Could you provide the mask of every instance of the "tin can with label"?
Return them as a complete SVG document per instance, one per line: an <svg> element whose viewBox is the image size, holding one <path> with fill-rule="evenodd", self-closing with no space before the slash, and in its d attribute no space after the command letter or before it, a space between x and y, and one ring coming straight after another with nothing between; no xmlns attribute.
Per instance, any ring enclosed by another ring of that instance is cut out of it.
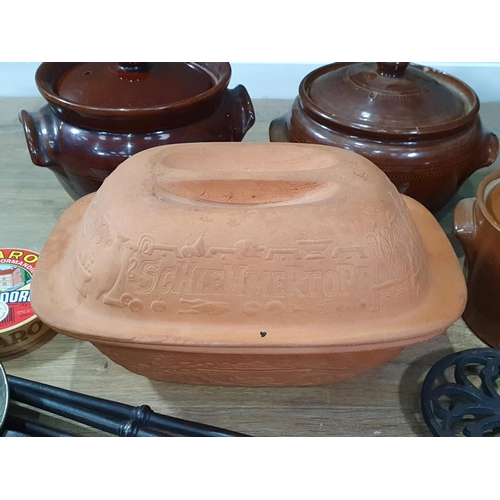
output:
<svg viewBox="0 0 500 500"><path fill-rule="evenodd" d="M9 357L31 348L51 333L51 329L40 321L31 307L30 297L31 293L30 289L33 275L39 257L38 253L30 250L13 248L0 248L0 358Z"/></svg>

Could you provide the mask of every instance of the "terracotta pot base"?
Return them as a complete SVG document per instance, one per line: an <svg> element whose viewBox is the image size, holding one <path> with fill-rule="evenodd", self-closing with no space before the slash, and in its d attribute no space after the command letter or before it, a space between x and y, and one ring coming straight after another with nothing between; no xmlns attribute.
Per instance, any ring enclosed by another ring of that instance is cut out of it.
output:
<svg viewBox="0 0 500 500"><path fill-rule="evenodd" d="M111 346L95 343L95 347L112 360L133 372L151 379L175 383L207 385L255 387L290 386L314 386L335 383L363 374L383 364L400 353L403 348L380 349L369 351L351 352L279 354L247 354L205 353L201 356L199 352L166 351L161 352L156 349L148 349Z"/></svg>

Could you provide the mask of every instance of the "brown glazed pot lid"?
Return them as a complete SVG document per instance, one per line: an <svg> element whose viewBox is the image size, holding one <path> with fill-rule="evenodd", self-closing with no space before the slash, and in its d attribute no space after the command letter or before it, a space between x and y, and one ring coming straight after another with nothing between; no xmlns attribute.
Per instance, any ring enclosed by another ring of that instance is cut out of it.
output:
<svg viewBox="0 0 500 500"><path fill-rule="evenodd" d="M465 306L466 292L462 270L449 241L434 217L419 203L400 194L384 173L368 160L352 152L328 146L304 144L264 143L200 143L162 146L145 150L124 161L96 192L78 200L61 217L43 248L32 288L32 303L38 316L57 331L77 338L117 345L139 345L159 349L223 352L304 352L311 350L345 351L405 346L442 333L460 317Z"/></svg>
<svg viewBox="0 0 500 500"><path fill-rule="evenodd" d="M228 85L232 73L229 63L161 62L126 63L104 62L72 63L44 63L38 68L35 79L39 90L52 106L55 112L70 120L87 120L92 127L100 127L104 130L115 130L115 122L119 119L121 128L147 127L151 130L161 130L167 122L169 127L184 125L186 119L185 114L189 113L192 120L201 118L214 111Z"/></svg>
<svg viewBox="0 0 500 500"><path fill-rule="evenodd" d="M406 63L373 63L336 63L319 68L306 76L300 85L299 92L300 99L305 110L313 119L331 128L355 129L356 133L366 134L414 136L443 133L450 133L470 122L478 112L479 106L477 96L471 88L459 80L440 71L419 65Z"/></svg>

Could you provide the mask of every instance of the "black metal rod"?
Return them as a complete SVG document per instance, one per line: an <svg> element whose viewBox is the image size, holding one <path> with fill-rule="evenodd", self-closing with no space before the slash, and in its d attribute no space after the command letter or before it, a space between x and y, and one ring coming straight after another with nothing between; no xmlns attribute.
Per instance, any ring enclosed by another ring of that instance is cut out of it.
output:
<svg viewBox="0 0 500 500"><path fill-rule="evenodd" d="M135 431L141 434L148 432L154 433L153 429L166 433L194 437L198 436L213 437L242 437L247 435L220 428L156 413L147 405L135 407L125 404L87 395L10 375L6 375L11 393L11 398L15 399L31 393L31 401L30 405L37 406L36 397L44 397L46 401L50 399L59 408L63 405L73 405L118 420L137 423L140 428Z"/></svg>
<svg viewBox="0 0 500 500"><path fill-rule="evenodd" d="M30 437L75 437L75 435L68 433L64 431L55 429L40 423L27 420L10 415L8 415L5 422L4 429L5 432L10 431L14 431Z"/></svg>
<svg viewBox="0 0 500 500"><path fill-rule="evenodd" d="M11 400L19 402L47 411L108 433L124 437L164 437L169 435L161 432L141 428L138 422L130 419L118 419L98 411L91 410L77 405L69 405L65 402L61 401L41 392L37 391L33 388L20 389L15 380L12 386L9 381L10 397Z"/></svg>

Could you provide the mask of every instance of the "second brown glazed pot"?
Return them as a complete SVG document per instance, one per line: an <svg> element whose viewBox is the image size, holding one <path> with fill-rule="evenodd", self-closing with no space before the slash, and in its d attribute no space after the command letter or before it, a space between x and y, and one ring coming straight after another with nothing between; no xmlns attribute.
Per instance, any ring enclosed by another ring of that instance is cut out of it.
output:
<svg viewBox="0 0 500 500"><path fill-rule="evenodd" d="M500 171L497 170L485 177L479 185L476 198L469 198L461 200L456 207L454 215L455 223L455 234L460 241L465 251L465 266L468 291L468 301L463 317L466 322L479 338L491 346L500 349Z"/></svg>
<svg viewBox="0 0 500 500"><path fill-rule="evenodd" d="M454 251L436 219L417 201L399 194L385 174L367 159L342 149L316 145L259 143L192 143L149 148L125 161L108 177L98 191L75 202L59 220L42 251L32 289L32 304L39 317L59 333L90 341L108 357L132 371L154 379L186 383L253 386L284 386L325 384L352 377L380 365L408 346L442 333L461 316L466 300L465 280Z"/></svg>
<svg viewBox="0 0 500 500"><path fill-rule="evenodd" d="M417 200L434 213L448 202L467 178L476 170L492 164L497 157L499 148L497 136L483 127L479 115L479 101L474 91L466 84L450 75L428 67L405 63L335 63L317 69L305 77L299 86L299 94L287 114L272 121L269 133L271 141L314 143L341 147L365 156L385 172L401 192Z"/></svg>
<svg viewBox="0 0 500 500"><path fill-rule="evenodd" d="M75 199L97 190L108 175L125 159L144 149L161 145L185 142L240 141L255 122L253 105L245 88L241 85L228 90L231 73L230 64L222 62L175 63L43 63L36 72L36 85L48 104L36 112L21 111L20 118L33 164L51 169L70 196Z"/></svg>

